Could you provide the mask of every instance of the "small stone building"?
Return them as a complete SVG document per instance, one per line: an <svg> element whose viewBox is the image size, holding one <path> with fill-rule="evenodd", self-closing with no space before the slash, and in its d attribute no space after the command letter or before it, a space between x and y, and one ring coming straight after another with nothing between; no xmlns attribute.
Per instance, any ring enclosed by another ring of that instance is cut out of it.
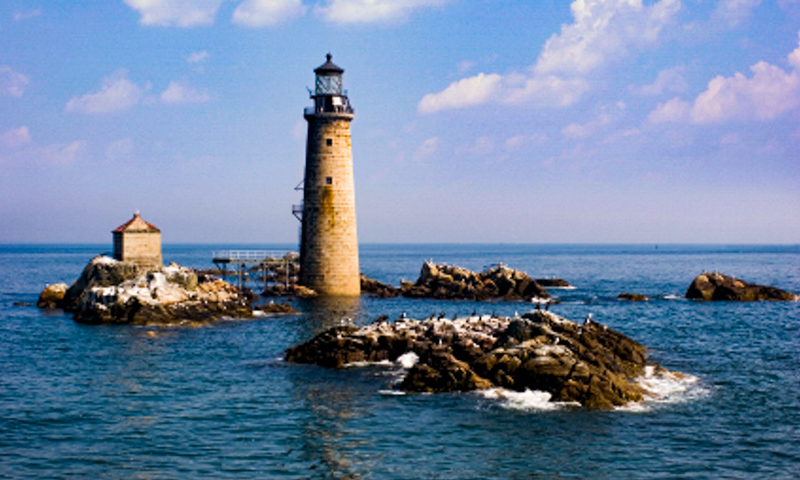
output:
<svg viewBox="0 0 800 480"><path fill-rule="evenodd" d="M161 233L158 228L142 219L138 210L131 220L112 231L113 237L114 259L145 265L154 265L159 266L163 265L161 249Z"/></svg>

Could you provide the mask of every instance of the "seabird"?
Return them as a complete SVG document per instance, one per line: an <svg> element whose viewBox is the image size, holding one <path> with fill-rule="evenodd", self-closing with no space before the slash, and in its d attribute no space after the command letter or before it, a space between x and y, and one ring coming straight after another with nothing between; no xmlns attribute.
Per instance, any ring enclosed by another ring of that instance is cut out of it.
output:
<svg viewBox="0 0 800 480"><path fill-rule="evenodd" d="M584 324L586 325L590 325L592 322L593 324L592 317L592 313L589 313L586 318Z"/></svg>

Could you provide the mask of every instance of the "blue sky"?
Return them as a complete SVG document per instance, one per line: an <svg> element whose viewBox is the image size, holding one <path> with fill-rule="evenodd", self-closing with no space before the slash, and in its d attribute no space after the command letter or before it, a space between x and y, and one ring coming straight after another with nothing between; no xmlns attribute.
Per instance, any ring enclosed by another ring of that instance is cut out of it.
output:
<svg viewBox="0 0 800 480"><path fill-rule="evenodd" d="M800 0L525 0L116 0L89 2L5 0L0 6L0 242L110 242L110 230L127 221L135 210L163 231L164 242L297 242L299 223L290 213L303 172L305 135L302 108L310 104L306 90L328 51L345 71L344 81L357 115L352 126L359 236L362 242L645 243L800 243Z"/></svg>

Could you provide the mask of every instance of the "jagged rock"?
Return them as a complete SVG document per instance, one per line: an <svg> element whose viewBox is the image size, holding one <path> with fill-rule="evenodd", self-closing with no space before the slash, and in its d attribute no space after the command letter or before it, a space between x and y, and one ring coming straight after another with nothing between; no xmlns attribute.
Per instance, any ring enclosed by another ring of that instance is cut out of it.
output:
<svg viewBox="0 0 800 480"><path fill-rule="evenodd" d="M489 316L454 319L400 320L392 324L381 317L368 326L360 328L350 325L337 327L322 333L309 342L287 349L286 361L340 368L356 362L396 361L402 356L413 352L419 360L407 373L400 385L401 390L412 392L428 392L463 391L500 387L521 391L527 389L545 391L551 394L553 400L578 402L588 408L610 408L641 400L645 392L635 379L643 374L647 360L645 347L624 335L596 322L589 321L580 325L549 312L534 310L520 317L510 318Z"/></svg>
<svg viewBox="0 0 800 480"><path fill-rule="evenodd" d="M543 287L548 288L574 288L574 286L567 281L563 279L555 278L542 278L534 280Z"/></svg>
<svg viewBox="0 0 800 480"><path fill-rule="evenodd" d="M413 284L404 283L401 288L402 295L413 298L464 299L481 301L496 298L502 298L508 300L530 300L534 298L550 298L549 293L534 280L525 273L500 264L480 273L476 273L461 267L434 263L428 260L423 265L417 282Z"/></svg>
<svg viewBox="0 0 800 480"><path fill-rule="evenodd" d="M271 302L267 304L254 307L254 310L258 310L267 314L276 315L283 315L281 314L289 315L300 314L300 312L295 309L290 305L286 303L277 303Z"/></svg>
<svg viewBox="0 0 800 480"><path fill-rule="evenodd" d="M68 288L68 285L61 283L56 284L47 285L40 295L37 302L37 307L42 308L53 308L60 307L62 304Z"/></svg>
<svg viewBox="0 0 800 480"><path fill-rule="evenodd" d="M92 259L84 269L81 275L67 290L60 305L72 313L77 322L97 324L102 323L133 324L147 325L152 324L171 324L184 322L205 323L224 317L252 317L252 309L249 298L239 294L236 288L221 280L207 275L198 275L192 270L181 267L174 263L169 266L146 266L120 261L101 255Z"/></svg>
<svg viewBox="0 0 800 480"><path fill-rule="evenodd" d="M310 288L300 285L293 285L291 289L294 296L301 298L310 298L315 297L318 295L316 291Z"/></svg>
<svg viewBox="0 0 800 480"><path fill-rule="evenodd" d="M622 292L624 293L619 294L617 298L621 300L631 301L638 302L649 301L650 299L646 295L626 292Z"/></svg>
<svg viewBox="0 0 800 480"><path fill-rule="evenodd" d="M705 272L695 278L687 290L686 297L690 299L711 300L746 301L763 301L767 300L786 301L800 301L800 296L794 293L785 291L774 287L751 284L731 276L716 272L711 273Z"/></svg>
<svg viewBox="0 0 800 480"><path fill-rule="evenodd" d="M362 273L360 277L361 290L362 294L369 294L378 298L393 298L399 296L401 292L401 290L390 285L382 283L368 277Z"/></svg>

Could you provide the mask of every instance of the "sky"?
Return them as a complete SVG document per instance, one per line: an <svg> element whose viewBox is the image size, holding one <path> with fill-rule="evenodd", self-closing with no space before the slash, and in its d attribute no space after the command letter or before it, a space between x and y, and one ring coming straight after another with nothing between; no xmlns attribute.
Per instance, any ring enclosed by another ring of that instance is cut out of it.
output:
<svg viewBox="0 0 800 480"><path fill-rule="evenodd" d="M327 53L345 70L344 84L355 111L352 133L359 240L364 243L800 243L800 0L199 0L115 0L80 2L56 0L3 0L0 11L0 243L111 243L111 231L137 212L161 229L164 243L297 243L300 223L291 215L292 205L301 202L306 130L302 108L311 105L307 90Z"/></svg>

